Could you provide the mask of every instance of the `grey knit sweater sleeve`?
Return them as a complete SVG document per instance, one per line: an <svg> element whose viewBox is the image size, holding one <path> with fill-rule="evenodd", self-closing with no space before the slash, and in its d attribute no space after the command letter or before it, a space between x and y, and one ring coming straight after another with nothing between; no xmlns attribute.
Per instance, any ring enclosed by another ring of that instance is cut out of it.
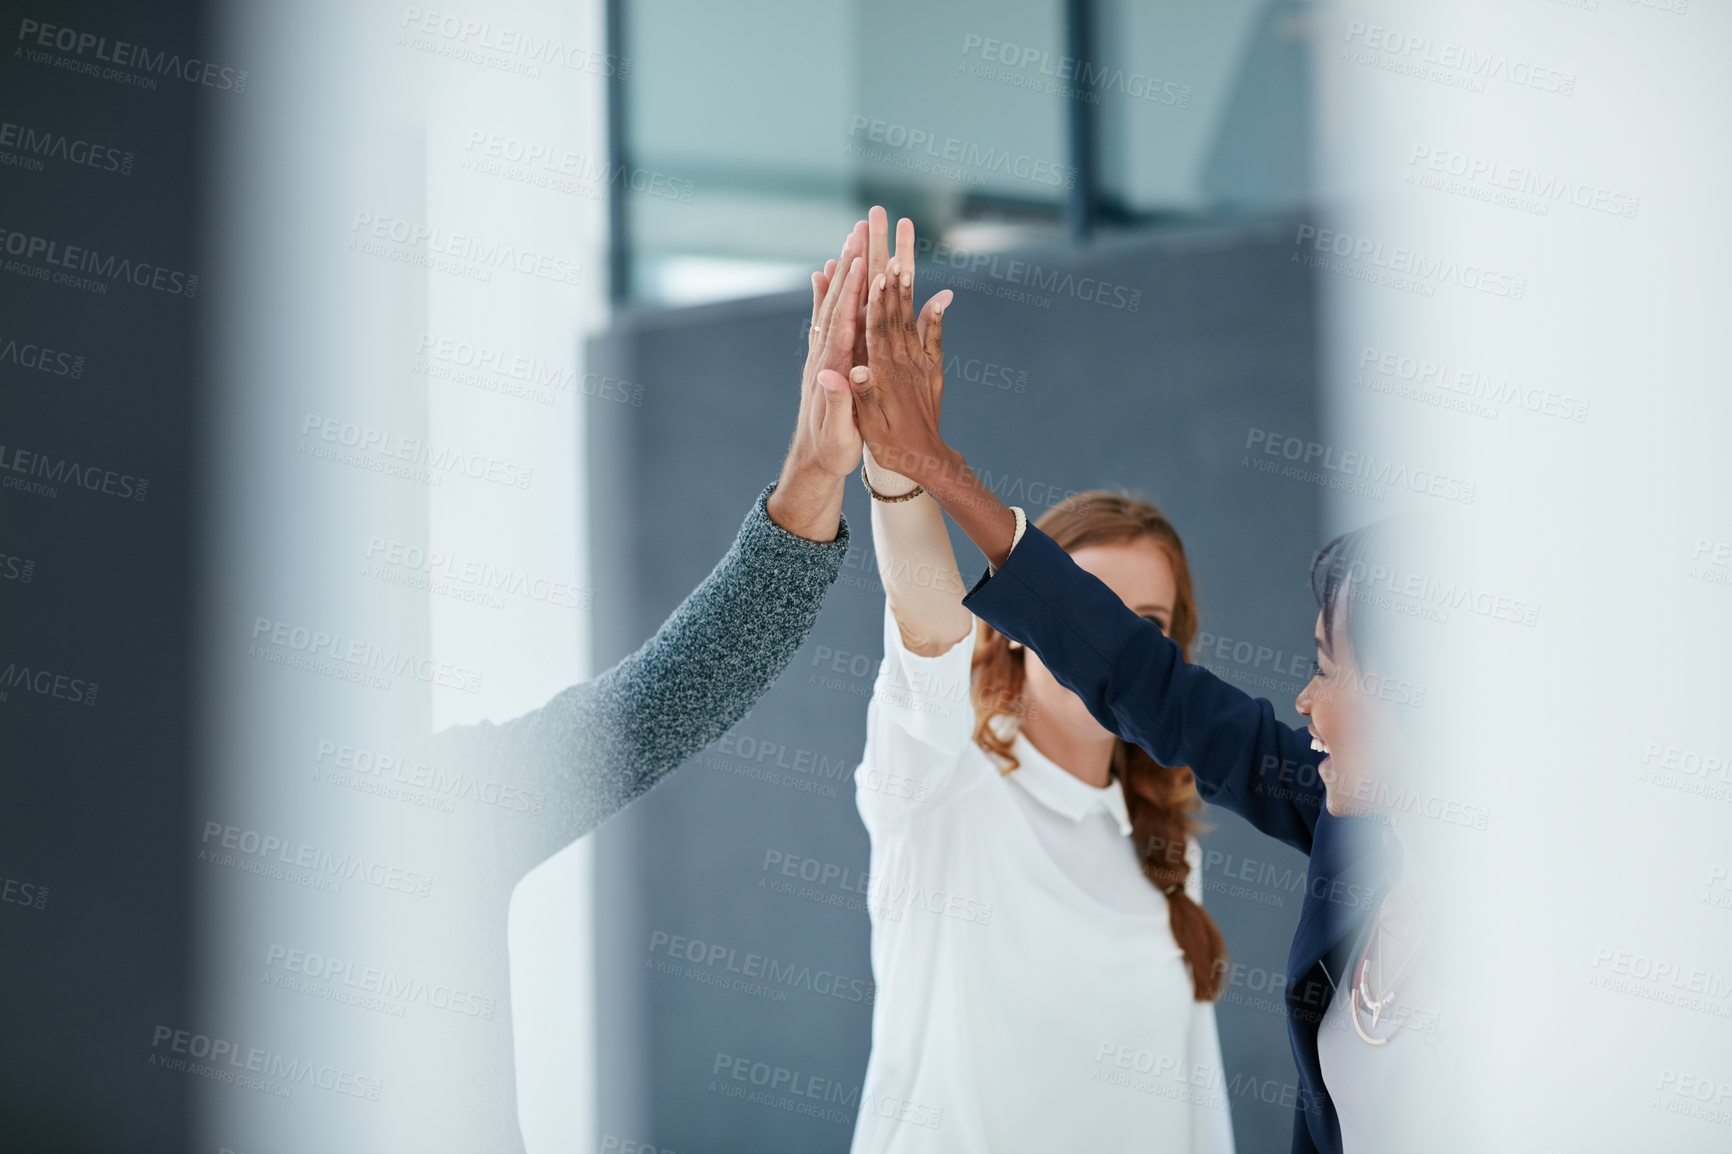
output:
<svg viewBox="0 0 1732 1154"><path fill-rule="evenodd" d="M813 542L789 533L769 517L766 504L774 485L761 492L728 553L639 650L593 680L567 688L537 710L505 723L453 727L434 737L434 762L515 785L538 809L499 827L499 866L514 878L586 833L647 790L700 749L727 731L776 680L807 636L848 549L849 531L844 520L833 542Z"/></svg>

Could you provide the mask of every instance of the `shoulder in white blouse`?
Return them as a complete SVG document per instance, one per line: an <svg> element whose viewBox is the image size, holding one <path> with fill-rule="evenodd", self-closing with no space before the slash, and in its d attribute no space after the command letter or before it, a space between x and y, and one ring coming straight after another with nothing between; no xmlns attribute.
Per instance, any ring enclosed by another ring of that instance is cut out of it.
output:
<svg viewBox="0 0 1732 1154"><path fill-rule="evenodd" d="M873 843L868 903L873 923L874 1039L853 1146L855 1154L1134 1148L1195 1154L1230 1154L1233 1148L1213 1005L1195 1002L1187 964L1169 929L1166 900L1140 873L1119 786L1095 790L1051 762L1019 736L1013 748L1021 766L1007 775L973 742L974 718L968 690L974 633L934 658L910 654L887 611L884 660L871 704L865 757L856 773L857 803ZM1192 895L1201 895L1193 843Z"/></svg>

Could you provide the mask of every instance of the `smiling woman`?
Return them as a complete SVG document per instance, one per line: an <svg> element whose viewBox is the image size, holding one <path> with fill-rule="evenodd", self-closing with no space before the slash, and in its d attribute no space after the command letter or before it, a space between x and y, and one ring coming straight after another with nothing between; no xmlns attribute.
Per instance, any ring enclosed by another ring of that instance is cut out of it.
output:
<svg viewBox="0 0 1732 1154"><path fill-rule="evenodd" d="M899 264L905 243L898 233L898 258L873 278L868 303L868 364L850 375L869 461L895 461L909 476L877 477L871 487L906 497L931 523L900 530L949 551L939 508L950 515L988 557L988 573L961 604L997 631L1036 652L1039 667L1067 689L1103 742L1135 743L1149 757L1154 790L1126 789L1150 801L1182 783L1160 766L1192 766L1198 792L1310 857L1307 896L1287 966L1288 1023L1299 1073L1293 1151L1340 1151L1349 1132L1363 1138L1387 1124L1393 1080L1414 1085L1413 1072L1353 1051L1355 1031L1372 1049L1388 1043L1398 984L1410 991L1417 924L1401 845L1381 805L1351 809L1320 773L1320 746L1330 743L1344 773L1390 766L1388 677L1373 682L1349 656L1366 631L1336 627L1351 602L1371 533L1332 544L1321 558L1319 670L1296 704L1313 719L1313 733L1277 721L1273 708L1187 661L1176 612L1183 599L1176 564L1167 583L1136 580L1128 559L1074 546L1075 526L1049 521L1058 538L999 501L939 432L943 379L935 362L937 318L912 321L911 272ZM929 845L939 808L929 802L916 814L878 812L861 801L873 843L874 876L932 861L973 862L984 850L984 838L959 829ZM960 616L928 593L896 589L886 580L898 628L886 627L887 667L942 659ZM1029 791L1048 800L1103 784L1079 758L1092 735L1078 725L1065 749L1039 750L1021 733L1014 754L1024 765L1055 761L1065 769L1026 776ZM875 923L874 956L882 985L872 1070L928 1075L939 1064L908 1052L882 1059L880 1036L894 1026L891 967L917 954L905 944L881 954ZM1178 889L1144 859L1144 872L1170 901L1172 936L1190 962L1197 997L1208 992L1198 961L1218 957ZM1168 792L1169 811L1154 844L1174 845L1185 829L1182 798ZM982 805L990 790L957 783L965 774L945 772L934 795L963 794ZM1073 919L1034 940L1082 940L1086 930ZM876 718L866 760L897 728ZM878 505L873 520L882 558L891 517ZM1079 1123L1103 1124L1102 1112L1072 1110L1071 1146ZM1077 819L1089 812L1080 796L1057 808ZM909 744L908 760L939 743L929 735ZM1172 1133L1180 1117L1140 1122ZM1006 1035L990 1051L1014 1053L1017 1039ZM1003 882L1002 869L976 879L978 887ZM907 718L899 724L916 736L931 728ZM976 999L985 980L971 973L969 994ZM995 1019L967 1034L990 1039ZM881 237L883 216L875 208L872 228ZM1035 1132L1032 1120L1015 1131L1021 1139ZM1015 1115L1013 1107L996 1112L994 1123ZM912 833L894 836L893 818ZM1353 1032L1337 1028L1348 1014Z"/></svg>

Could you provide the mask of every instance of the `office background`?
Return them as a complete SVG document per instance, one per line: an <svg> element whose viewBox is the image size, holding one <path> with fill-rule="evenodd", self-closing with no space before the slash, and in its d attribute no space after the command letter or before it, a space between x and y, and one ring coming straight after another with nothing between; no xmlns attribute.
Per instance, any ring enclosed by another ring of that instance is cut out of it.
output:
<svg viewBox="0 0 1732 1154"><path fill-rule="evenodd" d="M750 498L775 471L793 409L808 276L872 202L913 217L926 240L921 292L951 285L949 425L1007 496L1038 512L1067 491L1122 486L1158 500L1187 535L1209 635L1302 651L1305 562L1322 529L1318 493L1242 467L1250 429L1310 436L1317 424L1313 300L1308 273L1286 263L1285 235L1307 203L1308 125L1302 18L1293 4L735 5L623 1L603 8L527 4L486 14L310 6L293 13L217 3L10 9L8 222L17 230L205 274L189 293L50 286L22 271L8 284L10 341L72 351L76 377L7 364L6 443L149 479L144 500L7 492L6 551L29 575L8 585L7 661L101 685L85 716L59 699L7 706L6 875L44 902L7 921L4 1125L19 1149L243 1147L250 1104L149 1067L162 1023L232 1023L307 1047L368 1052L367 1026L334 1027L297 1004L260 1011L250 965L273 924L322 940L368 940L329 909L277 918L278 896L245 877L217 890L196 871L210 814L376 844L397 835L304 783L298 746L357 705L260 677L234 656L233 624L264 616L376 623L381 605L331 590L331 571L354 558L326 542L399 524L458 541L498 510L436 493L405 498L374 477L312 477L260 448L303 420L379 419L436 437L443 420L526 455L538 433L568 445L541 477L566 491L506 523L589 555L588 613L469 634L399 596L390 633L428 650L457 647L502 680L541 662L547 671L480 708L507 717L586 665L576 651L549 661L537 642L593 646L593 669L636 647L721 553ZM593 874L569 865L540 908L568 962L534 968L594 987L592 1129L676 1149L844 1149L850 1129L716 1099L703 1076L716 1052L742 1051L857 1084L869 1049L869 1005L801 995L774 1005L643 971L647 936L661 928L870 978L861 904L815 905L756 888L770 850L864 870L866 845L843 774L810 793L727 773L740 748L814 750L836 766L858 755L881 610L865 507L851 490L854 549L811 640L771 696L725 741L598 836ZM377 219L491 226L503 211L589 251L588 296L531 283L487 290L497 313L564 308L547 358L573 386L542 414L518 398L436 396L433 336L490 340L463 304L442 306L437 273L304 263L291 225L297 196ZM1268 992L1298 907L1296 856L1266 846L1228 814L1209 815L1207 899L1244 974L1220 1013L1245 1148L1278 1140L1289 1124L1278 1089L1292 1080L1278 998ZM523 28L580 42L552 87L509 69L501 35ZM517 990L520 1080L570 1085L574 1065L522 1058L527 1019L582 1024ZM392 725L471 719L411 685L393 690ZM516 188L451 209L455 168ZM1225 670L1287 702L1298 681L1228 661ZM212 74L118 54L117 42L218 64ZM576 110L567 132L522 110L549 97ZM572 889L593 887L594 915L573 921ZM71 1088L82 1080L106 1087L97 1110ZM593 938L593 975L570 955ZM67 162L80 140L102 163Z"/></svg>
<svg viewBox="0 0 1732 1154"><path fill-rule="evenodd" d="M623 3L620 52L634 67L615 87L626 168L647 171L646 191L615 201L613 269L625 312L591 347L591 366L642 386L644 405L595 413L588 434L596 597L624 610L597 623L597 666L630 651L704 572L776 458L803 350L808 273L872 202L914 218L927 242L920 294L952 286L959 296L947 318L947 426L1001 493L1038 512L1068 491L1123 487L1155 499L1178 523L1193 554L1208 635L1303 653L1309 604L1302 577L1321 530L1320 493L1242 467L1249 431L1274 428L1309 438L1316 433L1315 320L1309 270L1288 264L1293 214L1307 205L1310 140L1302 10L1291 4L1183 5L1081 4L714 7ZM864 501L849 493L855 545L816 631L779 685L726 740L598 836L598 925L602 1115L667 1149L845 1149L850 1128L718 1097L711 1076L717 1055L741 1055L857 1086L870 1045L870 1003L797 993L781 1005L667 976L644 964L658 932L869 979L868 924L858 892L779 894L771 863L810 858L859 879L868 856L847 777L789 766L854 764L879 651L882 607ZM1207 898L1242 969L1220 1013L1234 1119L1244 1149L1278 1148L1286 1139L1293 1075L1279 996L1270 994L1298 909L1302 859L1256 836L1232 815L1209 813ZM1290 716L1296 678L1218 660ZM680 308L733 282L790 292Z"/></svg>

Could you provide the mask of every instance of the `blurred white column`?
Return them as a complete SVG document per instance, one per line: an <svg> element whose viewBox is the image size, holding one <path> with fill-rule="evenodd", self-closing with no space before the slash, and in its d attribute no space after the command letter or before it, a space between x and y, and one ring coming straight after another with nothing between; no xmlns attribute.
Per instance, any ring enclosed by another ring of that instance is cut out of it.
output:
<svg viewBox="0 0 1732 1154"><path fill-rule="evenodd" d="M286 6L235 0L217 22L222 55L246 62L249 89L215 113L209 190L214 342L209 354L220 388L206 433L222 479L211 495L205 703L207 801L189 852L223 850L197 865L206 894L201 1003L188 1027L383 1087L376 1098L298 1082L287 1096L212 1082L202 1093L201 1125L212 1149L465 1151L489 1136L488 1093L450 1053L473 1061L504 1028L440 1005L454 987L484 1000L489 949L502 950L507 914L477 925L473 854L453 813L482 804L393 776L389 759L410 763L429 732L458 723L518 716L589 673L582 443L585 405L599 402L581 360L583 338L606 321L606 240L605 41L600 3L520 0L461 8L319 2ZM535 871L510 904L517 1112L529 1150L591 1149L597 1142L589 856L582 842ZM224 849L224 839L354 858L431 884L423 896L351 877L333 892L261 871L263 857ZM393 672L350 659L359 651L407 657ZM398 998L374 996L372 973L401 983Z"/></svg>
<svg viewBox="0 0 1732 1154"><path fill-rule="evenodd" d="M1732 684L1723 655L1732 623L1732 522L1722 441L1732 410L1724 383L1732 144L1722 124L1732 101L1732 8L1686 0L1402 1L1321 6L1311 18L1327 210L1294 236L1295 259L1310 263L1327 302L1324 369L1337 529L1395 513L1425 527L1426 547L1408 569L1409 660L1431 689L1408 729L1411 780L1436 813L1407 815L1440 889L1430 943L1443 968L1437 1072L1392 1101L1390 1149L1710 1151L1732 1147L1732 849L1732 760L1723 725ZM1382 480L1342 461L1348 452L1376 456Z"/></svg>

